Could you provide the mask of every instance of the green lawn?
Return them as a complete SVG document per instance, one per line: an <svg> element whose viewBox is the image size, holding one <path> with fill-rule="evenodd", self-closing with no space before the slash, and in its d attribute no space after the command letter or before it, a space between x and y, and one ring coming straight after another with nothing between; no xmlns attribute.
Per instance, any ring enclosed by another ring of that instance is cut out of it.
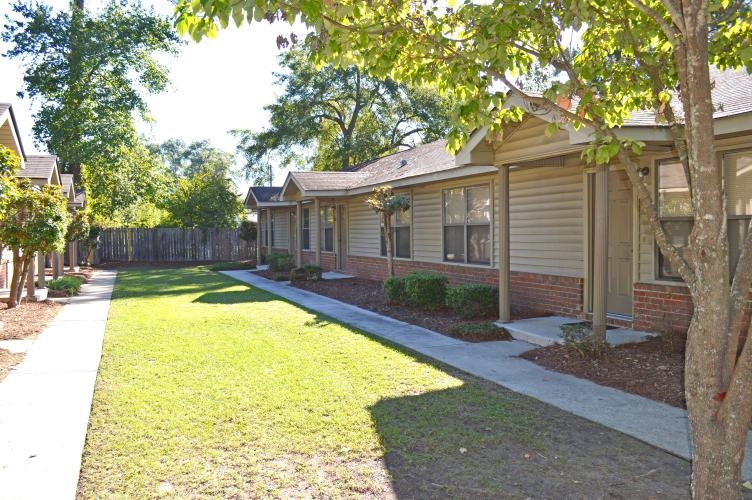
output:
<svg viewBox="0 0 752 500"><path fill-rule="evenodd" d="M621 435L471 377L457 373L307 311L267 293L246 286L203 268L121 271L114 292L81 473L80 498L229 497L447 496L470 497L578 496L615 491L646 494L686 492L686 463ZM661 482L656 487L647 471L661 467Z"/></svg>

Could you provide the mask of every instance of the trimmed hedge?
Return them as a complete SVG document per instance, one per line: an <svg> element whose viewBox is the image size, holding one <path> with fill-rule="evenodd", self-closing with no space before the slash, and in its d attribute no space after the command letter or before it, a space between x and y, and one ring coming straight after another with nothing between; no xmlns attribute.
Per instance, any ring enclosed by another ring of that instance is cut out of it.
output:
<svg viewBox="0 0 752 500"><path fill-rule="evenodd" d="M401 305L406 303L405 286L405 277L389 277L384 281L383 286L386 303L390 305Z"/></svg>
<svg viewBox="0 0 752 500"><path fill-rule="evenodd" d="M52 290L60 290L65 292L69 297L77 294L82 284L82 279L75 276L64 276L59 278L51 280L47 283L47 287Z"/></svg>
<svg viewBox="0 0 752 500"><path fill-rule="evenodd" d="M447 277L439 274L428 272L414 272L408 274L404 277L405 287L405 293L408 303L414 306L426 309L436 309L441 307L445 304L446 292L448 281Z"/></svg>
<svg viewBox="0 0 752 500"><path fill-rule="evenodd" d="M293 260L293 256L288 254L275 253L271 253L265 257L271 271L282 272L288 273L294 267Z"/></svg>
<svg viewBox="0 0 752 500"><path fill-rule="evenodd" d="M459 314L466 319L492 317L496 316L498 311L498 291L494 286L479 284L468 284L449 288L446 293L446 306Z"/></svg>

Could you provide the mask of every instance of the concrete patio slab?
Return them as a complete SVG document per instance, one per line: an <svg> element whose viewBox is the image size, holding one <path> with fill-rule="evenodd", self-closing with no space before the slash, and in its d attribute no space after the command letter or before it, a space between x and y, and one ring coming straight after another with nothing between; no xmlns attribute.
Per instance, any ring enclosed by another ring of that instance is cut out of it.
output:
<svg viewBox="0 0 752 500"><path fill-rule="evenodd" d="M561 335L561 325L579 322L575 319L559 316L544 317L523 319L505 323L497 322L497 325L504 328L516 339L540 346L546 346L563 342ZM606 337L609 345L620 345L641 342L653 337L652 334L627 328L615 328L607 330Z"/></svg>
<svg viewBox="0 0 752 500"><path fill-rule="evenodd" d="M266 279L246 271L223 271L223 274L296 303L310 310L321 313L364 331L408 348L471 374L621 432L683 458L690 459L691 449L686 411L664 404L568 375L551 371L516 356L537 346L524 341L469 343L455 339L326 297ZM742 473L744 480L752 480L752 442L748 439ZM540 323L549 330L558 319Z"/></svg>
<svg viewBox="0 0 752 500"><path fill-rule="evenodd" d="M116 271L95 271L90 282L82 287L80 296L72 297L50 324L29 346L24 361L12 370L0 385L0 486L0 496L4 499L75 499L83 449L104 333Z"/></svg>
<svg viewBox="0 0 752 500"><path fill-rule="evenodd" d="M330 280L343 279L353 278L353 276L338 272L328 271L330 272L326 272L322 273L322 278L326 280Z"/></svg>

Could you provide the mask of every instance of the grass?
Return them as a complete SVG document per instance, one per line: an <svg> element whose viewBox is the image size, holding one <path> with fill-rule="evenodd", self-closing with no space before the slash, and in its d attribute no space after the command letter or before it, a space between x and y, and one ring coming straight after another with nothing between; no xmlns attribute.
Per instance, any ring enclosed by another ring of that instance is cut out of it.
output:
<svg viewBox="0 0 752 500"><path fill-rule="evenodd" d="M258 497L521 496L540 487L541 463L528 457L551 455L545 468L578 466L579 453L590 453L586 460L612 460L614 443L584 423L583 431L592 444L584 445L551 428L561 419L576 419L523 397L434 364L270 295L201 268L170 270L128 270L120 272L113 296L79 483L80 498L118 497L237 498ZM656 465L646 458L649 448L635 442L634 464L615 463L614 474L641 473ZM607 490L613 477L599 468L589 481L578 482L596 490L577 490L578 496ZM552 440L562 440L575 450L575 456L559 459ZM557 484L548 493L561 492ZM567 420L561 428L574 425Z"/></svg>

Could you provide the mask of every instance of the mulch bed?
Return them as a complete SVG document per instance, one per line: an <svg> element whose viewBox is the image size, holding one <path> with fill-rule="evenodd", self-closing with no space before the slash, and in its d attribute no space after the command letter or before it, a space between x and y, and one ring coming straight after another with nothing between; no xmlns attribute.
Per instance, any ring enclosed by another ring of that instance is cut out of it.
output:
<svg viewBox="0 0 752 500"><path fill-rule="evenodd" d="M683 376L684 372L684 354L681 346L673 346L661 339L657 338L646 342L635 344L628 344L612 348L601 358L586 358L573 349L560 345L554 345L537 349L523 353L521 357L552 370L590 380L598 384L619 389L677 407L685 408Z"/></svg>
<svg viewBox="0 0 752 500"><path fill-rule="evenodd" d="M49 300L41 302L25 302L14 308L8 309L5 303L0 304L0 340L29 339L41 333L48 323L55 317L62 305ZM23 354L12 353L0 348L0 382L6 375L9 370L23 359Z"/></svg>
<svg viewBox="0 0 752 500"><path fill-rule="evenodd" d="M493 320L493 318L480 318L473 320L464 319L454 312L447 309L441 309L429 311L400 305L387 305L384 301L383 286L381 282L359 278L349 278L345 279L296 282L293 286L326 296L412 324L426 328L449 336L453 336L450 329L453 324L462 323L485 323ZM479 338L463 335L462 340L473 342L496 340L509 340L508 336L504 330L500 330L498 334L492 338L485 337ZM273 274L266 271L259 271L259 275L273 279Z"/></svg>

